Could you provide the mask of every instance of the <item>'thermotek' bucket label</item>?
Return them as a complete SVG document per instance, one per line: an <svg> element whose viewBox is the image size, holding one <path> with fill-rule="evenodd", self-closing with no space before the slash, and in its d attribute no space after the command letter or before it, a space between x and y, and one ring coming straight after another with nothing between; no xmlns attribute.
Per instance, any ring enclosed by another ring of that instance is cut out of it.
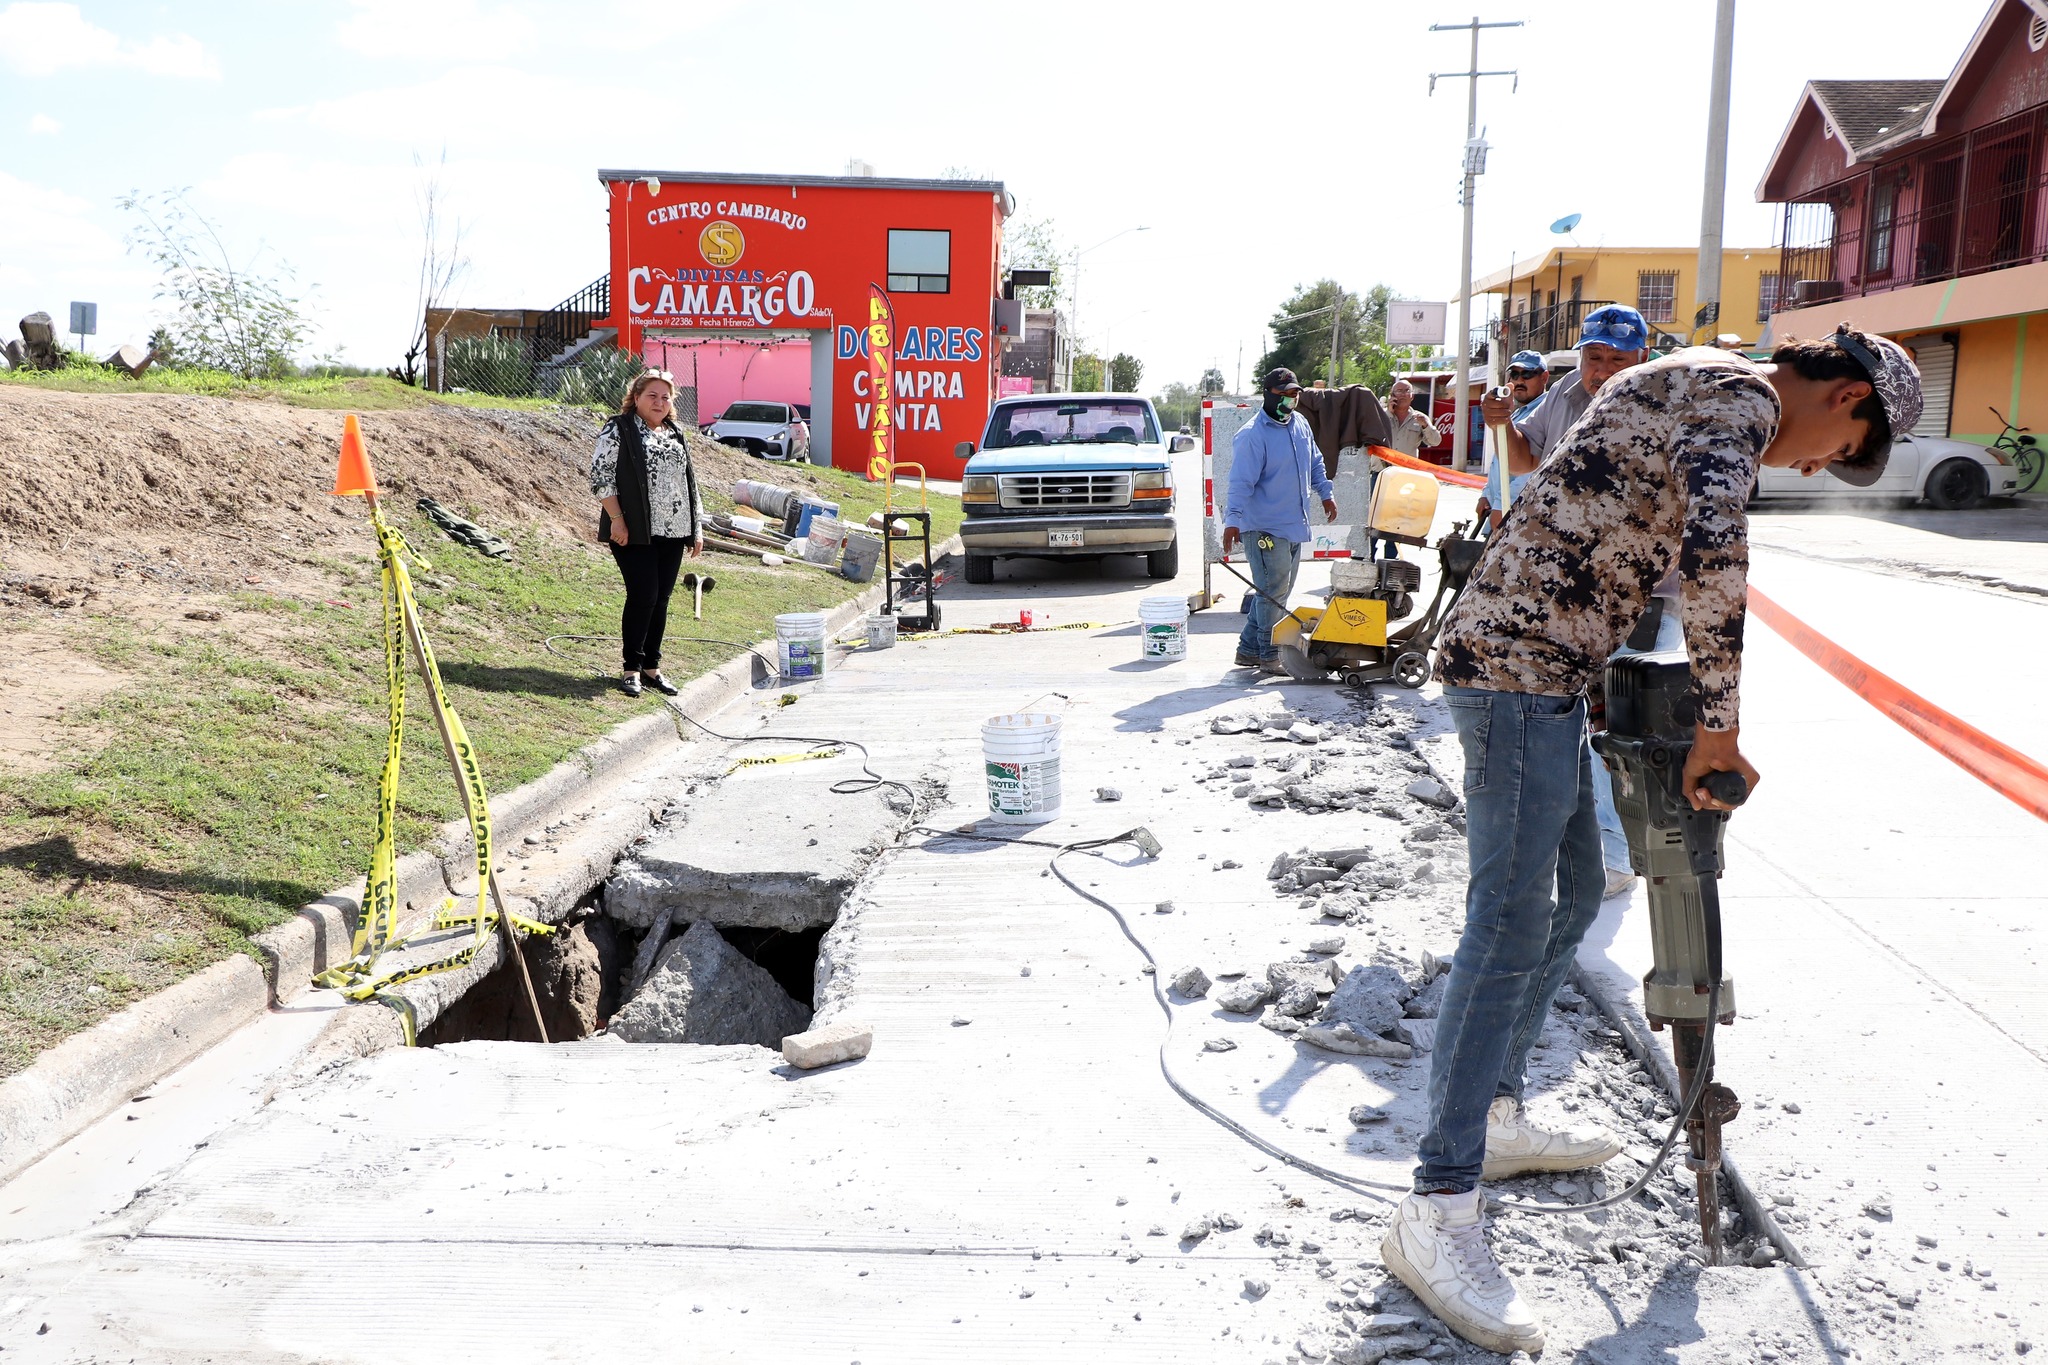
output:
<svg viewBox="0 0 2048 1365"><path fill-rule="evenodd" d="M1048 809L1058 804L1060 793L1059 758L1053 757L1024 763L985 762L990 812L1001 815L1026 815Z"/></svg>
<svg viewBox="0 0 2048 1365"><path fill-rule="evenodd" d="M1178 623L1161 624L1148 624L1143 627L1143 653L1145 657L1180 657L1186 653L1186 630L1184 624Z"/></svg>

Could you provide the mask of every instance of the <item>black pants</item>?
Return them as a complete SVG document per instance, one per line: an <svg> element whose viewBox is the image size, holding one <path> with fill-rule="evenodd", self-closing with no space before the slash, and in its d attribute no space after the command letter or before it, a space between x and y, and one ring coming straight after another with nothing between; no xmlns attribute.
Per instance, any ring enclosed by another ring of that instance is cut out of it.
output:
<svg viewBox="0 0 2048 1365"><path fill-rule="evenodd" d="M682 538L653 537L647 545L609 546L622 575L626 592L621 618L622 658L624 671L657 671L670 598L690 541Z"/></svg>

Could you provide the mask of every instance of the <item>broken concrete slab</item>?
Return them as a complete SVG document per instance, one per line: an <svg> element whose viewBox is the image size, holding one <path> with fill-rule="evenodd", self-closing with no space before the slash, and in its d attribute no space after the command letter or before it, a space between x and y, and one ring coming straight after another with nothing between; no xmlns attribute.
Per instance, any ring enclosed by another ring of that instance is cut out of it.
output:
<svg viewBox="0 0 2048 1365"><path fill-rule="evenodd" d="M1256 1014L1273 995L1273 987L1263 978L1246 977L1223 990L1214 997L1217 1005L1227 1012L1241 1014Z"/></svg>
<svg viewBox="0 0 2048 1365"><path fill-rule="evenodd" d="M698 922L663 950L646 985L612 1020L610 1033L629 1042L721 1044L750 1043L778 1048L785 1037L805 1031L811 1020L811 1009L791 999L769 973L732 948L708 922Z"/></svg>
<svg viewBox="0 0 2048 1365"><path fill-rule="evenodd" d="M834 923L849 892L883 849L894 843L909 822L909 812L896 810L882 787L851 795L834 793L831 786L859 773L855 759L838 759L807 764L744 769L721 779L715 789L702 794L684 816L621 862L606 886L605 912L630 927L648 928L665 908L692 922L798 931Z"/></svg>
<svg viewBox="0 0 2048 1365"><path fill-rule="evenodd" d="M786 1062L801 1069L812 1069L867 1056L871 1050L873 1033L871 1025L842 1021L787 1036L782 1040L781 1049Z"/></svg>
<svg viewBox="0 0 2048 1365"><path fill-rule="evenodd" d="M1411 992L1399 973L1382 964L1360 964L1347 974L1331 995L1322 1012L1323 1021L1347 1024L1360 1033L1385 1034L1403 1017L1403 1006Z"/></svg>
<svg viewBox="0 0 2048 1365"><path fill-rule="evenodd" d="M1390 1031L1391 1035L1395 1040L1406 1043L1418 1054L1433 1051L1436 1027L1435 1019L1403 1018L1395 1022Z"/></svg>
<svg viewBox="0 0 2048 1365"><path fill-rule="evenodd" d="M1406 1002L1403 1012L1411 1019L1436 1019L1440 1013L1442 1000L1448 985L1448 974L1435 976L1425 987Z"/></svg>
<svg viewBox="0 0 2048 1365"><path fill-rule="evenodd" d="M1267 981L1277 993L1292 985L1298 984L1306 986L1318 996L1330 995L1341 979L1337 965L1332 959L1321 957L1305 957L1270 963L1266 970Z"/></svg>

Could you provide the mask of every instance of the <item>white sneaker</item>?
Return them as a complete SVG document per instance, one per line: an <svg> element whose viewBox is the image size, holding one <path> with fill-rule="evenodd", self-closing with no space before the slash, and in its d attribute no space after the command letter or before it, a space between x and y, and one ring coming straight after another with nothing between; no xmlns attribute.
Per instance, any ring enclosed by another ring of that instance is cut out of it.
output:
<svg viewBox="0 0 2048 1365"><path fill-rule="evenodd" d="M1529 1172L1579 1170L1601 1165L1620 1153L1623 1145L1614 1135L1596 1127L1580 1127L1554 1132L1536 1126L1528 1120L1519 1103L1510 1097L1497 1096L1489 1106L1482 1180L1495 1180Z"/></svg>
<svg viewBox="0 0 2048 1365"><path fill-rule="evenodd" d="M1612 899L1629 894L1633 888L1636 876L1631 870L1608 868L1605 871L1605 880L1604 899Z"/></svg>
<svg viewBox="0 0 2048 1365"><path fill-rule="evenodd" d="M1544 1342L1543 1328L1512 1282L1503 1274L1485 1242L1480 1190L1459 1194L1412 1194L1398 1206L1381 1248L1383 1264L1458 1336L1504 1356L1516 1351L1541 1352Z"/></svg>

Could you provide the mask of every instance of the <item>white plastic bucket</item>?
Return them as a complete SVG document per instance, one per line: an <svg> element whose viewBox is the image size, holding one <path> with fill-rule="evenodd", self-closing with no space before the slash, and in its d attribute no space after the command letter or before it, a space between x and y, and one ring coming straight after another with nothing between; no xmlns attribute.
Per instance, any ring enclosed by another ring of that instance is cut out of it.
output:
<svg viewBox="0 0 2048 1365"><path fill-rule="evenodd" d="M1189 610L1186 598L1176 596L1158 595L1141 598L1140 609L1141 657L1147 660L1163 661L1183 659L1187 652Z"/></svg>
<svg viewBox="0 0 2048 1365"><path fill-rule="evenodd" d="M775 619L781 677L786 680L809 680L823 677L826 670L826 617L820 612L778 614Z"/></svg>
<svg viewBox="0 0 2048 1365"><path fill-rule="evenodd" d="M868 619L867 645L870 650L879 650L893 648L897 641L897 618L892 615L878 613Z"/></svg>
<svg viewBox="0 0 2048 1365"><path fill-rule="evenodd" d="M831 566L837 562L847 527L837 516L818 516L811 519L805 536L806 544L803 558L812 563Z"/></svg>
<svg viewBox="0 0 2048 1365"><path fill-rule="evenodd" d="M1059 817L1061 801L1060 753L1061 747L1061 719L1058 715L1022 713L993 716L981 728L990 818L998 823L1039 824Z"/></svg>

